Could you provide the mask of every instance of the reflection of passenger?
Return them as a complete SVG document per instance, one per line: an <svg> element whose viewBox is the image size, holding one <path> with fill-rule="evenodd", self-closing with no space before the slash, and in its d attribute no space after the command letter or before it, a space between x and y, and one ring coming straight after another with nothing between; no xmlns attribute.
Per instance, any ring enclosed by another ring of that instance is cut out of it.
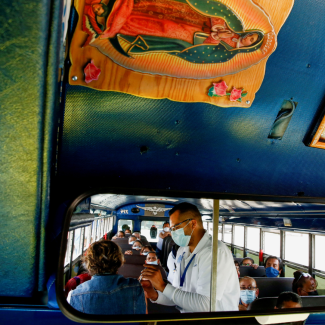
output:
<svg viewBox="0 0 325 325"><path fill-rule="evenodd" d="M69 280L65 286L65 296L67 297L70 291L76 289L76 287L85 282L91 279L91 277L88 273L87 268L86 270L82 263L79 267L77 276L74 277Z"/></svg>
<svg viewBox="0 0 325 325"><path fill-rule="evenodd" d="M153 266L147 265L146 269L142 271L142 275L151 282L152 286L144 286L146 296L156 303L164 305L176 305L181 308L181 312L206 312L210 310L211 264L212 254L211 243L211 239L203 226L202 219L199 211L196 206L188 203L182 203L177 205L169 211L171 228L171 235L175 243L180 246L177 253L176 260L176 271L174 275L172 285L165 282L162 277L160 271ZM218 265L217 286L218 289L216 295L217 302L215 307L217 311L225 311L238 310L238 302L240 293L236 271L231 253L224 243L218 240L218 248L217 261Z"/></svg>
<svg viewBox="0 0 325 325"><path fill-rule="evenodd" d="M129 245L133 245L134 243L137 239L135 236L131 235L131 237L130 235L128 241Z"/></svg>
<svg viewBox="0 0 325 325"><path fill-rule="evenodd" d="M259 290L259 288L257 287L255 279L252 278L248 276L244 276L246 277L241 278L239 282L240 288L239 310L247 310L248 306L256 299L258 298Z"/></svg>
<svg viewBox="0 0 325 325"><path fill-rule="evenodd" d="M125 233L123 231L119 231L112 239L120 238L124 238L125 237Z"/></svg>
<svg viewBox="0 0 325 325"><path fill-rule="evenodd" d="M132 248L133 250L137 250L138 251L142 249L142 245L141 241L137 240L136 239L133 243ZM128 250L124 253L127 255L131 255L134 253L130 250Z"/></svg>
<svg viewBox="0 0 325 325"><path fill-rule="evenodd" d="M149 252L149 253L146 258L145 264L152 265L160 265L160 262L155 252Z"/></svg>
<svg viewBox="0 0 325 325"><path fill-rule="evenodd" d="M92 279L80 285L74 290L70 292L67 299L73 308L81 312L90 314L146 314L146 307L143 289L136 279L128 278L126 279L122 276L117 274L118 269L122 266L124 258L120 247L112 241L103 241L93 243L88 249L84 261L87 267L89 274L92 275ZM129 297L137 297L137 299L129 299Z"/></svg>
<svg viewBox="0 0 325 325"><path fill-rule="evenodd" d="M282 292L279 296L277 300L276 306L273 308L277 309L294 308L301 308L302 306L302 301L300 297L300 296L295 293L291 292L287 291L289 292Z"/></svg>
<svg viewBox="0 0 325 325"><path fill-rule="evenodd" d="M265 261L264 265L265 269L266 276L269 277L277 277L282 272L283 266L282 260L278 257L274 256L269 256Z"/></svg>
<svg viewBox="0 0 325 325"><path fill-rule="evenodd" d="M130 229L126 229L125 231L125 235L131 235L131 230Z"/></svg>
<svg viewBox="0 0 325 325"><path fill-rule="evenodd" d="M318 285L317 281L308 273L305 273L299 270L299 271L294 272L294 280L292 284L292 291L296 293L300 296L309 296L318 295L317 287Z"/></svg>
<svg viewBox="0 0 325 325"><path fill-rule="evenodd" d="M258 265L256 264L254 264L254 260L251 258L247 257L243 259L241 263L241 266L251 266L255 268L253 269L257 269L258 267Z"/></svg>

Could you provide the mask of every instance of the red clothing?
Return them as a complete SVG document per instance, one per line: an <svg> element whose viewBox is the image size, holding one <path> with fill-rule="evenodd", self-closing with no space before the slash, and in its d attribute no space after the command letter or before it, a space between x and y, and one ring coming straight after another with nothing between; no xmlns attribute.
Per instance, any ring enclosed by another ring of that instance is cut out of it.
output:
<svg viewBox="0 0 325 325"><path fill-rule="evenodd" d="M77 286L91 279L91 276L87 273L83 274L81 274L75 277L70 279L67 283L65 287L65 296L67 297L69 292L72 290L76 289Z"/></svg>

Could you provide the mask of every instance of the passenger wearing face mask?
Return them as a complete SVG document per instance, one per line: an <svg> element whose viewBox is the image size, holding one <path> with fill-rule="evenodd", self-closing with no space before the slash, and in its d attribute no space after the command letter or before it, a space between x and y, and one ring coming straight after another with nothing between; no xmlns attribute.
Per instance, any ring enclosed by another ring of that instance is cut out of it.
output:
<svg viewBox="0 0 325 325"><path fill-rule="evenodd" d="M155 252L149 252L146 259L145 264L150 265L160 265L160 262Z"/></svg>
<svg viewBox="0 0 325 325"><path fill-rule="evenodd" d="M162 253L162 251L163 239L167 237L167 236L171 236L170 230L170 226L169 222L165 222L163 225L163 230L159 231L158 236L158 240L156 248L156 252L158 257L160 258Z"/></svg>
<svg viewBox="0 0 325 325"><path fill-rule="evenodd" d="M240 311L245 310L246 310L253 301L258 298L259 292L259 288L257 287L255 279L252 278L248 276L245 276L239 280L240 292L239 309Z"/></svg>
<svg viewBox="0 0 325 325"><path fill-rule="evenodd" d="M152 265L144 265L147 267L142 272L143 276L150 281L148 285L143 285L146 297L151 299L152 302L164 305L177 305L181 312L210 312L211 263L212 257L212 241L208 233L203 226L202 219L199 211L196 206L188 203L182 203L177 205L169 211L171 230L171 235L175 243L181 247L177 250L176 261L176 271L173 278L173 283L169 284L163 280L160 271ZM240 291L238 281L238 277L231 252L224 243L218 240L218 247L217 262L218 266L216 304L216 311L227 311L238 310L238 303L240 296Z"/></svg>
<svg viewBox="0 0 325 325"><path fill-rule="evenodd" d="M131 245L135 244L134 243L137 239L135 236L131 235L130 237L129 235L128 243Z"/></svg>
<svg viewBox="0 0 325 325"><path fill-rule="evenodd" d="M142 245L141 241L137 240L133 240L137 237L131 236L130 235L129 244L132 245L132 248L133 249L131 250L124 251L126 252L123 254L129 255L133 255L133 254L132 250L138 250L141 250L142 249Z"/></svg>
<svg viewBox="0 0 325 325"><path fill-rule="evenodd" d="M317 281L308 273L305 273L299 270L295 272L294 273L294 280L292 284L292 291L300 296L311 296L318 295L317 287L318 285Z"/></svg>
<svg viewBox="0 0 325 325"><path fill-rule="evenodd" d="M143 246L140 252L140 255L148 255L148 253L153 252L154 252L154 250L150 245L147 245Z"/></svg>
<svg viewBox="0 0 325 325"><path fill-rule="evenodd" d="M282 260L278 257L274 256L269 256L265 261L264 265L265 269L266 277L278 277L281 273L283 269L283 264Z"/></svg>

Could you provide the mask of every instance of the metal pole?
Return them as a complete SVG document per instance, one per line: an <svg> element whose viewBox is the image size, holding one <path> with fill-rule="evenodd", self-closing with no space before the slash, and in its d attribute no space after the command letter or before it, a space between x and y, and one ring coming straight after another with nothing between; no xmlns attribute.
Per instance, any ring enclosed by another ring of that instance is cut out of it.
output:
<svg viewBox="0 0 325 325"><path fill-rule="evenodd" d="M75 234L75 230L73 230L71 245L70 252L70 258L69 273L69 280L72 276L72 266L73 256L74 242Z"/></svg>
<svg viewBox="0 0 325 325"><path fill-rule="evenodd" d="M280 230L280 257L283 262L285 254L285 251L284 253L285 245L285 232L282 230ZM280 277L285 277L285 267L283 264L283 269L280 275Z"/></svg>
<svg viewBox="0 0 325 325"><path fill-rule="evenodd" d="M309 257L308 270L309 274L313 275L313 269L315 265L314 252L314 236L313 234L309 234Z"/></svg>
<svg viewBox="0 0 325 325"><path fill-rule="evenodd" d="M218 247L218 240L219 218L219 200L214 200L213 203L213 228L212 247L212 251L211 272L211 279L210 300L210 311L216 311L216 307L217 285L217 269Z"/></svg>
<svg viewBox="0 0 325 325"><path fill-rule="evenodd" d="M246 258L247 256L247 228L248 227L244 226L244 248L243 257Z"/></svg>

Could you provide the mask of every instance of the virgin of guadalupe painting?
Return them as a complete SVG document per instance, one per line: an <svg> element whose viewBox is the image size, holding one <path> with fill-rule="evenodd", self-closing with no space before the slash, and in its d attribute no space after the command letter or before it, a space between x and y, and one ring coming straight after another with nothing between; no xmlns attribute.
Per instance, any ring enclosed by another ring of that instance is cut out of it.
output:
<svg viewBox="0 0 325 325"><path fill-rule="evenodd" d="M249 0L244 1L186 0L93 0L86 3L83 16L83 31L89 35L84 46L90 45L95 47L115 62L126 68L145 73L164 75L181 78L205 79L221 76L238 72L258 62L269 55L276 48L276 35L269 19L262 9ZM246 24L242 18L246 18Z"/></svg>
<svg viewBox="0 0 325 325"><path fill-rule="evenodd" d="M71 43L70 54L72 65L70 72L70 84L81 84L98 89L120 91L148 98L167 98L178 101L197 102L209 102L216 105L249 107L264 78L266 60L277 47L277 33L288 16L295 0L210 0L75 0L75 7L80 17ZM228 95L232 90L245 89L245 101L229 103L227 96L220 97L217 93L211 93L211 86L221 84L228 88L223 91ZM85 77L84 69L87 64L87 71L96 71L94 78Z"/></svg>

